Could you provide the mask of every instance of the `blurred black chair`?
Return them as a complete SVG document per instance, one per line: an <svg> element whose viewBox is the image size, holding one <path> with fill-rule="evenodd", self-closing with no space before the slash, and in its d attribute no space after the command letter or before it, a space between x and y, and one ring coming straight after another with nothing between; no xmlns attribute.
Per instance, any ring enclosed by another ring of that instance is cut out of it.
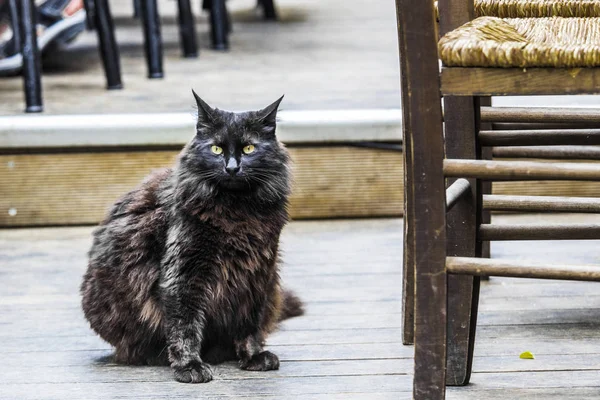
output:
<svg viewBox="0 0 600 400"><path fill-rule="evenodd" d="M31 113L43 111L40 56L37 44L36 23L36 11L34 0L8 0L17 47L21 49L23 60L23 72L26 112ZM108 90L122 89L119 49L115 38L113 21L108 0L84 0L87 28L97 32L99 49L105 73ZM144 45L149 78L160 78L164 77L163 66L163 51L157 0L134 0L135 13L142 19L144 35ZM202 8L210 11L212 48L219 50L227 50L229 46L228 36L231 29L230 17L224 0L203 0ZM194 14L189 0L178 0L178 19L183 57L198 57L198 51ZM265 19L270 20L278 19L273 0L258 0L258 6L263 9Z"/></svg>

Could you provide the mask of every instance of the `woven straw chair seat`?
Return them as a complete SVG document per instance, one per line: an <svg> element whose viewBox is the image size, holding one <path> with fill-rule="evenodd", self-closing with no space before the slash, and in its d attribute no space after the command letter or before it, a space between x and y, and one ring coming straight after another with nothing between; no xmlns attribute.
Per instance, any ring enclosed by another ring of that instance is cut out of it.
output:
<svg viewBox="0 0 600 400"><path fill-rule="evenodd" d="M600 17L600 1L596 0L475 0L474 4L476 16L492 16L504 18L530 18L551 17L555 16L564 17Z"/></svg>
<svg viewBox="0 0 600 400"><path fill-rule="evenodd" d="M563 68L600 67L600 18L564 18L560 17L528 19L530 18L503 19L494 17L480 17L446 34L439 42L440 57L444 65L458 67L503 67L507 68L518 67L548 67Z"/></svg>

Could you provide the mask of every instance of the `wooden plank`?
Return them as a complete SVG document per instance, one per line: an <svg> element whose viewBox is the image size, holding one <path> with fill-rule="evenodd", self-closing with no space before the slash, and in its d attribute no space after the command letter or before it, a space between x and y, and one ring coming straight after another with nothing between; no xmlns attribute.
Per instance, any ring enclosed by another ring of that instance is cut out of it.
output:
<svg viewBox="0 0 600 400"><path fill-rule="evenodd" d="M173 380L172 373L167 367L135 367L115 364L111 362L98 361L91 356L81 353L74 355L83 357L82 364L70 364L66 359L64 365L56 365L45 369L45 373L36 379L32 380L25 367L0 367L4 383L19 384L34 383L89 383L142 381L155 382L169 382ZM261 374L257 377L271 379L334 376L407 375L412 369L412 359L348 360L299 361L287 361L282 359L280 369L268 374ZM227 380L257 378L256 375L239 369L235 363L227 363L215 367L215 374L220 379ZM33 357L29 357L29 362L33 362Z"/></svg>
<svg viewBox="0 0 600 400"><path fill-rule="evenodd" d="M407 360L396 363L395 365L412 367L412 353L409 348L402 346L398 343L382 344L372 343L374 344L327 345L269 346L267 343L267 348L278 355L282 362L307 362L347 361L392 360L396 361L400 359ZM107 347L89 350L73 351L62 351L57 353L47 352L36 352L6 353L12 359L1 367L4 369L9 369L20 365L24 366L32 362L39 356L38 367L51 368L65 366L84 366L112 362L113 349ZM412 371L408 369L400 370L396 369L395 373L407 373ZM344 375L341 370L339 375Z"/></svg>
<svg viewBox="0 0 600 400"><path fill-rule="evenodd" d="M551 371L547 372L532 372L525 374L516 372L510 373L478 374L473 381L478 381L480 386L485 386L487 391L492 391L496 389L520 389L527 388L531 389L538 388L565 388L588 387L595 387L600 390L597 380L598 375L598 371ZM471 390L476 390L475 385L457 389L457 392L462 391L467 392Z"/></svg>
<svg viewBox="0 0 600 400"><path fill-rule="evenodd" d="M600 306L600 296L588 295L581 295L554 297L524 298L520 297L516 298L508 297L501 300L493 299L489 301L482 299L481 303L481 307L485 312L496 311L507 311L546 310L546 309L555 310L565 309L566 310L579 309Z"/></svg>
<svg viewBox="0 0 600 400"><path fill-rule="evenodd" d="M540 359L552 356L556 358L563 355L576 356L594 355L596 359L600 356L600 345L596 339L587 337L581 338L566 337L558 338L545 338L542 333L542 337L512 337L509 345L500 337L491 338L483 336L477 340L477 358L492 358L499 357L519 359L519 354L524 351L530 351ZM401 359L412 360L412 347L402 346L399 342L391 343L369 343L309 345L276 345L272 346L267 341L267 347L278 354L283 361L293 362L360 360L392 360ZM107 344L102 343L89 349L82 349L51 351L36 351L32 350L11 352L3 352L4 358L2 369L8 369L27 365L35 361L39 367L84 366L99 363L110 362L113 351ZM521 361L522 369L527 371L531 370L525 361ZM67 342L70 338L55 338ZM404 361L399 365L408 365ZM511 327L518 332L519 328ZM580 364L588 361L580 360ZM582 367L578 369L590 369Z"/></svg>
<svg viewBox="0 0 600 400"><path fill-rule="evenodd" d="M307 330L300 331L280 330L268 336L268 345L275 348L280 346L317 345L336 345L398 343L399 328L368 328L364 329L351 329ZM20 337L14 336L7 340L0 349L0 353L20 353L24 351L33 352L57 352L91 350L109 348L107 344L90 330L82 335L75 335L55 337L41 335Z"/></svg>
<svg viewBox="0 0 600 400"><path fill-rule="evenodd" d="M173 376L167 367L147 367L139 368L108 363L100 363L86 358L84 353L84 362L80 365L58 365L45 369L44 374L33 380L26 367L0 367L4 382L12 384L45 383L59 384L64 383L78 384L87 383L146 381L151 382L170 382ZM378 360L281 361L281 369L270 373L263 378L274 379L317 376L362 376L385 375L408 375L413 363L411 359L382 359ZM480 377L480 373L525 372L564 371L600 371L600 354L590 354L588 358L577 355L540 355L534 360L521 360L515 355L505 356L476 357L474 366L476 377ZM215 367L216 375L221 379L243 379L254 378L246 371L240 370L234 365L228 363Z"/></svg>
<svg viewBox="0 0 600 400"><path fill-rule="evenodd" d="M548 400L570 400L593 399L597 398L600 394L600 390L596 387L559 388L541 389L528 389L524 383L525 387L518 389L503 389L487 390L483 389L479 386L476 388L463 388L449 389L446 398L449 400L504 400L508 399L531 400L537 400L541 399Z"/></svg>
<svg viewBox="0 0 600 400"><path fill-rule="evenodd" d="M525 340L534 340L542 338L549 340L570 340L574 338L582 339L592 339L595 343L600 336L600 324L596 321L586 323L564 324L557 323L553 325L546 324L542 325L528 324L519 325L515 330L515 326L508 325L498 326L481 326L478 332L478 336L481 342L496 339L504 340L508 342L514 339Z"/></svg>
<svg viewBox="0 0 600 400"><path fill-rule="evenodd" d="M593 370L600 371L600 354L594 353L590 353L583 357L579 354L555 355L552 354L548 355L541 354L532 360L524 360L519 358L517 354L505 356L476 357L474 363L474 371L490 373L506 372L553 371L576 371Z"/></svg>
<svg viewBox="0 0 600 400"><path fill-rule="evenodd" d="M7 194L0 199L0 226L93 224L100 220L108 206L120 196L137 185L151 170L173 164L176 151L142 151L138 152L119 152L33 155L0 155L0 192ZM346 147L310 147L290 149L294 162L294 188L290 210L292 218L307 218L351 216L400 215L402 211L402 178L401 157L398 153L382 150ZM390 169L391 164L399 167Z"/></svg>
<svg viewBox="0 0 600 400"><path fill-rule="evenodd" d="M523 388L515 389L506 389L486 390L479 386L472 388L449 388L447 394L447 400L504 400L509 399L532 400L544 399L547 400L576 400L597 398L600 394L600 390L596 387L559 388L541 389L529 389L525 383Z"/></svg>
<svg viewBox="0 0 600 400"><path fill-rule="evenodd" d="M342 393L370 393L375 387L377 392L395 392L406 391L411 378L405 375L305 377L273 379L268 379L268 373L254 373L261 378L235 379L231 380L215 378L213 382L202 386L194 385L183 385L173 380L166 382L131 381L127 382L71 383L56 384L50 383L10 384L3 384L2 399L38 399L40 393L45 393L49 399L59 399L72 398L93 400L110 398L131 399L155 399L159 397L167 397L171 399L187 399L197 397L200 392L203 397L212 398L218 396L237 396L241 394L259 397L266 395L300 395L309 396L315 394Z"/></svg>
<svg viewBox="0 0 600 400"><path fill-rule="evenodd" d="M323 394L317 393L313 393L308 396L304 395L285 395L286 399L297 400L303 400L308 397L312 400L344 400L348 399L353 400L411 400L410 392L397 392L391 391L389 392L379 392L357 393L350 392L336 393L329 393ZM232 393L221 395L211 395L210 400L216 400L245 399L256 399L257 396L250 394L252 390L246 390L245 393ZM261 393L259 398L272 399L276 399L281 398L281 394L269 394ZM170 398L171 391L177 389L169 388L169 391L159 394ZM155 399L158 397L149 397Z"/></svg>
<svg viewBox="0 0 600 400"><path fill-rule="evenodd" d="M441 75L441 90L443 95L472 96L529 95L559 95L582 94L593 94L600 93L600 68L565 69L543 68L514 69L500 68L443 68Z"/></svg>
<svg viewBox="0 0 600 400"><path fill-rule="evenodd" d="M487 325L511 325L515 326L522 325L530 325L535 324L539 325L574 324L592 324L596 322L600 308L596 304L596 308L575 309L558 309L560 310L545 309L542 313L538 310L517 310L512 312L502 311L482 311L480 314L480 326ZM532 302L535 298L530 298Z"/></svg>

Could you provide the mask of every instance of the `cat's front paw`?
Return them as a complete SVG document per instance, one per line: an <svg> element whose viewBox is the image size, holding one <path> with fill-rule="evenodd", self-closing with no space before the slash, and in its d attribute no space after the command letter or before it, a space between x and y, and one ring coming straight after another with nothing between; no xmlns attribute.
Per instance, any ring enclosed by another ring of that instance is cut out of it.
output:
<svg viewBox="0 0 600 400"><path fill-rule="evenodd" d="M254 356L249 360L240 362L240 367L245 370L255 371L259 371L278 370L280 365L278 357L274 354L268 351L264 351Z"/></svg>
<svg viewBox="0 0 600 400"><path fill-rule="evenodd" d="M175 379L179 382L186 383L203 383L211 381L213 377L211 368L207 363L201 362L194 362L189 365L185 367L173 367Z"/></svg>

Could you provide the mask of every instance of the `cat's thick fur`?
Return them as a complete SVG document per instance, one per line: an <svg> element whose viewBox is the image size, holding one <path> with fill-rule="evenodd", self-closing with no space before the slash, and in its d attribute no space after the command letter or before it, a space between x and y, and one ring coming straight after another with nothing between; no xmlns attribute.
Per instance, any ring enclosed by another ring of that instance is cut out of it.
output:
<svg viewBox="0 0 600 400"><path fill-rule="evenodd" d="M290 192L289 155L275 137L276 113L280 100L258 112L232 113L211 108L196 95L198 106L197 135L184 147L174 168L152 173L138 188L120 198L94 233L88 268L81 287L83 311L93 329L104 339L115 347L115 359L119 362L134 364L170 363L179 382L206 382L213 378L207 362L216 363L229 359L238 359L241 367L248 370L268 370L280 367L277 356L263 349L264 340L281 319L302 314L302 306L298 298L280 287L278 271L278 243L281 230L288 220L287 201ZM251 154L245 154L248 145L253 145Z"/></svg>

